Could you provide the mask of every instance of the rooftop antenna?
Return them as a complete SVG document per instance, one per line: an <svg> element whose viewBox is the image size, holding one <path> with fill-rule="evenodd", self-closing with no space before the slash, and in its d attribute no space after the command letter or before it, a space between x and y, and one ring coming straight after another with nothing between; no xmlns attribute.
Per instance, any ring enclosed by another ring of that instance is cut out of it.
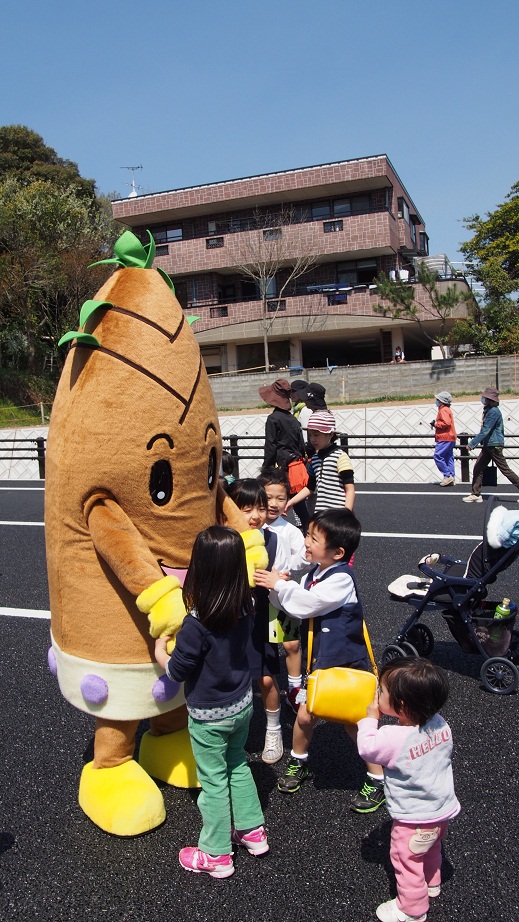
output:
<svg viewBox="0 0 519 922"><path fill-rule="evenodd" d="M135 171L144 169L141 164L136 166L125 166L120 168L125 169L132 171L132 179L131 183L124 183L127 185L131 185L131 191L127 198L133 198L138 196L137 188L143 188L139 186L136 186L135 179Z"/></svg>

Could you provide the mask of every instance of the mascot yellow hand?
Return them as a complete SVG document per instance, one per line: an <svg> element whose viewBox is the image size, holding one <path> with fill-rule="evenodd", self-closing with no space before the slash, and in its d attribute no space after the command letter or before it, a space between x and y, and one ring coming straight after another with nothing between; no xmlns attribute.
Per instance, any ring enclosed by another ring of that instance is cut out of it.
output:
<svg viewBox="0 0 519 922"><path fill-rule="evenodd" d="M255 586L253 575L256 569L265 569L268 565L268 555L265 547L263 533L258 529L250 529L240 533L245 546L248 578L250 586Z"/></svg>
<svg viewBox="0 0 519 922"><path fill-rule="evenodd" d="M182 597L182 592L179 580L173 576L166 576L153 583L137 597L136 602L138 609L148 615L151 636L155 638L162 636L170 636L175 634L183 622L186 612Z"/></svg>

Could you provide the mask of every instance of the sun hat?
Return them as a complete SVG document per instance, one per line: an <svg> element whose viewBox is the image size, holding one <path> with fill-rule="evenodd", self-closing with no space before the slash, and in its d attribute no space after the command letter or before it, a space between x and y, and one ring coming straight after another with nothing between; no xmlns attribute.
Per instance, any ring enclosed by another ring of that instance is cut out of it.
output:
<svg viewBox="0 0 519 922"><path fill-rule="evenodd" d="M452 401L452 397L450 393L446 391L442 391L435 395L435 399L446 405L450 405Z"/></svg>
<svg viewBox="0 0 519 922"><path fill-rule="evenodd" d="M336 431L336 421L334 416L327 410L322 410L313 412L307 423L307 430L313 430L328 434Z"/></svg>
<svg viewBox="0 0 519 922"><path fill-rule="evenodd" d="M278 379L270 385L265 385L259 388L258 392L263 401L268 405L285 410L291 410L290 391L291 393L290 383L285 379Z"/></svg>
<svg viewBox="0 0 519 922"><path fill-rule="evenodd" d="M483 391L482 396L494 402L499 403L499 392L496 388L489 386Z"/></svg>
<svg viewBox="0 0 519 922"><path fill-rule="evenodd" d="M307 388L306 403L309 408L315 411L327 409L325 398L326 390L324 386L318 383L308 383Z"/></svg>
<svg viewBox="0 0 519 922"><path fill-rule="evenodd" d="M308 383L301 379L297 379L292 381L290 385L292 396L292 400L296 400L298 402L306 402L306 400L308 389Z"/></svg>

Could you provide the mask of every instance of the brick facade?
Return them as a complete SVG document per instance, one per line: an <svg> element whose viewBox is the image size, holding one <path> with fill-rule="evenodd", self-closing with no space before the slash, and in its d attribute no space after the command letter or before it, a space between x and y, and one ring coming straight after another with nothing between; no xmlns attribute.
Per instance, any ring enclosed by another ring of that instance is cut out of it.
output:
<svg viewBox="0 0 519 922"><path fill-rule="evenodd" d="M290 340L290 357L295 364L312 364L319 338L324 351L326 342L340 339L351 344L369 331L374 361L386 360L388 348L404 344L405 334L411 348L424 354L431 346L404 331L405 324L386 321L372 310L378 299L370 285L379 271L407 270L411 279L414 269L412 257L428 255L424 222L388 158L381 155L179 189L112 202L114 218L128 225L144 239L149 228L158 244L156 263L173 277L183 309L200 317L193 328L203 346L219 345L221 371L235 368L237 344L262 343L262 308L259 293L238 268L271 232L282 238L283 266L289 266L300 254L312 254L317 260L309 271L281 292L282 305L268 335L275 341ZM289 269L280 268L276 276L277 294L282 290ZM312 286L337 286L337 293L312 291ZM420 318L429 323L426 300Z"/></svg>

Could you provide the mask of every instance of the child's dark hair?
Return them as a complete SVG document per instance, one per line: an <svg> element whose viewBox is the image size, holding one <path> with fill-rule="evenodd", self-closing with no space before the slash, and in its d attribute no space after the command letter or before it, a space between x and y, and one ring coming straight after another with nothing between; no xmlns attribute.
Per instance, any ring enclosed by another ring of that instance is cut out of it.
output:
<svg viewBox="0 0 519 922"><path fill-rule="evenodd" d="M255 478L245 478L236 481L229 485L227 492L239 509L249 506L253 507L257 506L267 509L268 505L268 499L264 489Z"/></svg>
<svg viewBox="0 0 519 922"><path fill-rule="evenodd" d="M327 549L332 551L338 548L344 548L343 560L349 560L359 545L361 534L361 526L359 521L350 509L344 508L342 509L329 509L321 511L315 514L310 521L309 528L313 526L324 534Z"/></svg>
<svg viewBox="0 0 519 922"><path fill-rule="evenodd" d="M379 684L383 682L387 689L391 706L396 712L401 711L415 724L421 727L439 711L448 698L449 686L447 675L441 668L431 663L428 659L420 657L399 658L391 661L382 667L379 674Z"/></svg>
<svg viewBox="0 0 519 922"><path fill-rule="evenodd" d="M290 495L290 489L287 475L283 469L279 468L262 468L257 482L262 486L279 485L284 487L287 494L287 499Z"/></svg>
<svg viewBox="0 0 519 922"><path fill-rule="evenodd" d="M232 455L228 452L222 450L222 458L221 462L222 470L223 475L231 475L235 473L235 461Z"/></svg>
<svg viewBox="0 0 519 922"><path fill-rule="evenodd" d="M232 630L242 613L253 614L253 603L248 581L244 542L240 535L233 529L224 526L214 525L199 533L195 541L183 588L183 600L187 611L195 610L201 623L209 629L225 634Z"/></svg>

